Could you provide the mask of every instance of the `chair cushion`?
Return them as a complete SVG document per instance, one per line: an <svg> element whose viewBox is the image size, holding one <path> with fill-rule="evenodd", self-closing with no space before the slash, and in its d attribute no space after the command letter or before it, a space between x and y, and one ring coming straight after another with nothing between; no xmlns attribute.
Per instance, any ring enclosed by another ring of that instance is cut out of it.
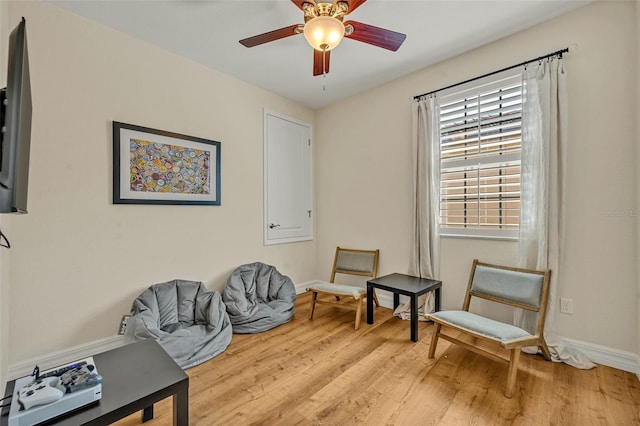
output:
<svg viewBox="0 0 640 426"><path fill-rule="evenodd" d="M332 293L341 295L350 296L355 298L359 298L365 294L366 294L366 288L362 287L354 286L332 283L321 281L311 281L307 287L307 291L315 291Z"/></svg>
<svg viewBox="0 0 640 426"><path fill-rule="evenodd" d="M376 258L375 252L368 252L364 253L360 252L354 252L345 250L341 250L337 253L335 269L337 270L354 271L370 274L373 272Z"/></svg>
<svg viewBox="0 0 640 426"><path fill-rule="evenodd" d="M465 311L450 310L452 311L441 311L429 314L429 318L445 325L449 325L482 335L499 341L503 343L519 338L533 336L521 328L484 317Z"/></svg>
<svg viewBox="0 0 640 426"><path fill-rule="evenodd" d="M544 277L543 275L486 266L482 265L478 265L475 270L472 283L472 291L504 300L512 301L539 308L542 288Z"/></svg>

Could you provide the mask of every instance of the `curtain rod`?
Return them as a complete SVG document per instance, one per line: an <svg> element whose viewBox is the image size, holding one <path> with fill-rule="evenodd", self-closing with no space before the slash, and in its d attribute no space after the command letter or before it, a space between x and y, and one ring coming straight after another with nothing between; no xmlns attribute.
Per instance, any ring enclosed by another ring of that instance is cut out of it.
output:
<svg viewBox="0 0 640 426"><path fill-rule="evenodd" d="M454 84L447 86L443 88L424 93L423 94L414 96L414 100L418 100L423 97L451 88L464 84L486 77L506 71L512 69L522 66L526 65L533 62L540 61L553 56L558 56L562 59L562 54L568 52L570 48L564 48L555 52L522 62L518 64L514 65L495 71L476 77Z"/></svg>

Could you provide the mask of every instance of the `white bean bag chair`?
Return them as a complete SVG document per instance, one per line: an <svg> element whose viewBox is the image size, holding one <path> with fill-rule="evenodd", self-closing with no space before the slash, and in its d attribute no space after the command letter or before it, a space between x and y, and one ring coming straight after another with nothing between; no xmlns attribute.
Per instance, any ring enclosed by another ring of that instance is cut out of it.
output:
<svg viewBox="0 0 640 426"><path fill-rule="evenodd" d="M208 291L201 282L174 280L168 282L152 285L135 299L132 308L132 317L127 328L127 334L135 339L154 338L183 369L189 368L209 360L225 350L232 338L232 327L223 302L219 293L215 291Z"/></svg>
<svg viewBox="0 0 640 426"><path fill-rule="evenodd" d="M258 262L242 265L233 271L227 282L223 295L223 300L226 306L229 317L231 321L234 333L243 334L256 333L265 331L290 321L294 314L294 305L296 298L295 286L290 278L279 273L275 267Z"/></svg>

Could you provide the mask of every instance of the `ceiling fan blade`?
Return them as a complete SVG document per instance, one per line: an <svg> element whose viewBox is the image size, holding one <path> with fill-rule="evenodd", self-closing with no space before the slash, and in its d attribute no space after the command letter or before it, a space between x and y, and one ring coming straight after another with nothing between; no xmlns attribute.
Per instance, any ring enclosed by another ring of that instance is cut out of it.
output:
<svg viewBox="0 0 640 426"><path fill-rule="evenodd" d="M348 3L349 7L348 8L347 14L351 13L361 5L367 1L368 0L335 0L338 1L343 1L347 3Z"/></svg>
<svg viewBox="0 0 640 426"><path fill-rule="evenodd" d="M329 73L330 51L324 51L326 52L319 51L314 49L314 56L313 75L316 76ZM324 68L323 65L323 57L324 59Z"/></svg>
<svg viewBox="0 0 640 426"><path fill-rule="evenodd" d="M406 38L405 34L366 24L354 21L348 21L344 23L348 33L350 25L353 29L353 31L345 37L393 51L397 51Z"/></svg>
<svg viewBox="0 0 640 426"><path fill-rule="evenodd" d="M275 30L238 41L246 47L253 47L262 44L298 34L300 33L295 30L300 26L298 24Z"/></svg>
<svg viewBox="0 0 640 426"><path fill-rule="evenodd" d="M315 7L316 6L316 2L313 0L291 0L299 9L304 10L303 8L303 4L306 3L308 3Z"/></svg>

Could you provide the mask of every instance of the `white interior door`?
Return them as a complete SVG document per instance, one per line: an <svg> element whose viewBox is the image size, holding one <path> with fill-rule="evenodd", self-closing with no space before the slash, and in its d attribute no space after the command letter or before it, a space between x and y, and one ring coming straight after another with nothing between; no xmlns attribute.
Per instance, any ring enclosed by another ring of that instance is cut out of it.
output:
<svg viewBox="0 0 640 426"><path fill-rule="evenodd" d="M269 111L265 111L264 120L264 169L265 189L264 245L310 240L313 239L313 211L312 156L311 125Z"/></svg>

